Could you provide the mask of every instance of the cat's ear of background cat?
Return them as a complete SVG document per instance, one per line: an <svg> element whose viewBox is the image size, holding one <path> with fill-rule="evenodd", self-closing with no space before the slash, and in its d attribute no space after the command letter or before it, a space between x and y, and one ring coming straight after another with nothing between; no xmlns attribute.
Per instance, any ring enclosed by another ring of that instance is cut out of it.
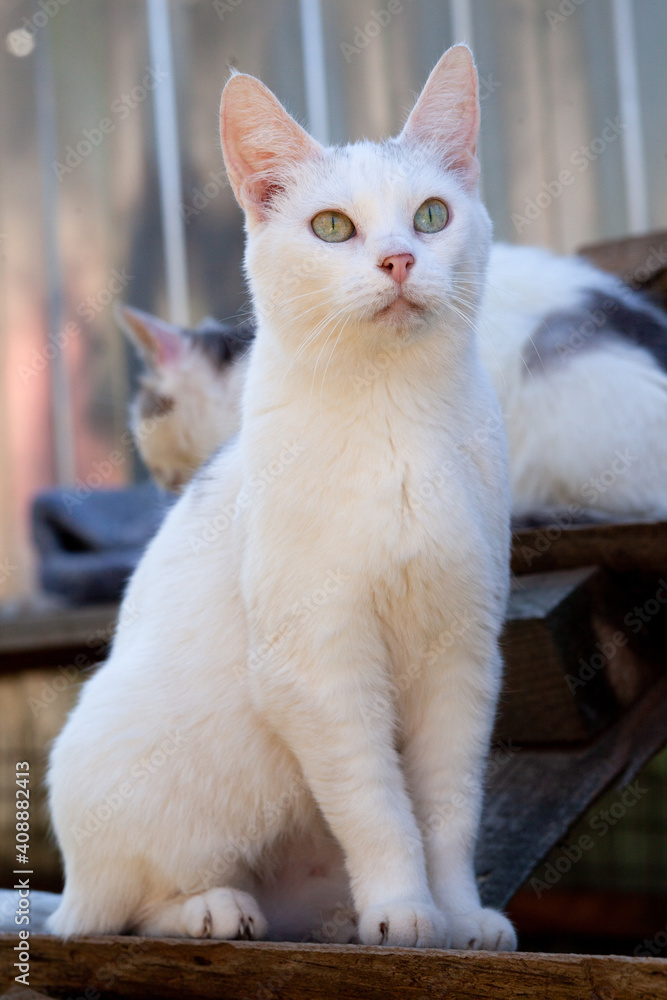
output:
<svg viewBox="0 0 667 1000"><path fill-rule="evenodd" d="M477 73L471 51L466 45L458 44L448 49L433 69L408 119L400 137L404 141L411 144L419 143L434 147L446 166L456 172L467 189L474 189L479 177L479 165L476 154L480 120Z"/></svg>
<svg viewBox="0 0 667 1000"><path fill-rule="evenodd" d="M249 224L262 221L273 196L282 186L285 173L300 161L321 156L324 150L288 113L269 89L257 79L249 75L236 73L230 79L223 90L220 112L220 125L223 154L229 178L237 200L245 211Z"/></svg>
<svg viewBox="0 0 667 1000"><path fill-rule="evenodd" d="M186 341L180 328L143 311L116 302L114 310L116 320L145 363L154 368L178 360L186 348Z"/></svg>

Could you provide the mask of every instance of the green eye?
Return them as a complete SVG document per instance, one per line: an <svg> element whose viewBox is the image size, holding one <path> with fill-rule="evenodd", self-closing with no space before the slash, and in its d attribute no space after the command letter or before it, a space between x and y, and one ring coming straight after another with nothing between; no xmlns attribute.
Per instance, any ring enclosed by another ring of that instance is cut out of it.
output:
<svg viewBox="0 0 667 1000"><path fill-rule="evenodd" d="M449 213L445 204L437 198L432 198L427 200L419 207L414 216L414 229L423 233L433 233L440 232L447 224L449 217Z"/></svg>
<svg viewBox="0 0 667 1000"><path fill-rule="evenodd" d="M327 242L336 243L343 242L351 238L355 233L355 228L351 220L343 213L333 210L329 210L318 213L312 220L311 225L314 232L319 238Z"/></svg>

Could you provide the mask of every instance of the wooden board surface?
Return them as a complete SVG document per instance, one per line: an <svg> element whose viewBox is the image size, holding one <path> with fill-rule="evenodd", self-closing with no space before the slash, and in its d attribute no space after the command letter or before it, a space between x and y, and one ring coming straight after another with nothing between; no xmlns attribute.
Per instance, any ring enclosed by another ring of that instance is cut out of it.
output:
<svg viewBox="0 0 667 1000"><path fill-rule="evenodd" d="M494 738L529 744L579 742L593 737L621 715L665 672L667 641L667 581L656 573L620 573L590 567L516 576L502 641L505 663L505 674Z"/></svg>
<svg viewBox="0 0 667 1000"><path fill-rule="evenodd" d="M667 568L667 521L648 521L571 526L562 518L560 524L555 520L541 527L517 530L513 535L512 550L512 569L515 574L533 573L596 565L620 572L636 570L663 573Z"/></svg>
<svg viewBox="0 0 667 1000"><path fill-rule="evenodd" d="M64 943L54 938L37 936L31 940L30 988L56 998L80 996L153 1000L236 1000L267 998L283 1000L424 1000L441 997L457 1000L654 1000L667 1000L667 960L606 956L474 953L350 946L332 946L114 938L85 939ZM0 942L0 983L10 985L12 975L10 939Z"/></svg>
<svg viewBox="0 0 667 1000"><path fill-rule="evenodd" d="M25 609L11 616L0 616L0 654L29 650L34 652L51 647L72 647L80 644L84 646L106 634L107 642L116 619L118 607L114 602L80 607L41 608Z"/></svg>
<svg viewBox="0 0 667 1000"><path fill-rule="evenodd" d="M614 785L620 786L632 781L641 769L667 742L667 676L664 676L621 718L593 741L569 748L533 749L511 747L503 754L497 750L498 764L493 766L493 755L476 861L481 894L486 904L503 907L555 845L562 842L570 828L605 790Z"/></svg>

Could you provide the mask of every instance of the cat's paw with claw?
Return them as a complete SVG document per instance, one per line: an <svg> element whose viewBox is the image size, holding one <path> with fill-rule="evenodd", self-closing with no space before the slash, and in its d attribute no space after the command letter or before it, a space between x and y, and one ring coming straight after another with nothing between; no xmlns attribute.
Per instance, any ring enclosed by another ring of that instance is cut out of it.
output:
<svg viewBox="0 0 667 1000"><path fill-rule="evenodd" d="M257 903L251 895L239 890L225 887L212 889L193 895L173 898L155 906L134 928L137 934L151 936L257 940L264 937L268 928L267 922Z"/></svg>
<svg viewBox="0 0 667 1000"><path fill-rule="evenodd" d="M450 934L450 947L454 949L469 950L514 951L517 947L517 937L513 925L501 912L488 908L481 908L466 914L447 915Z"/></svg>
<svg viewBox="0 0 667 1000"><path fill-rule="evenodd" d="M215 888L190 898L184 905L184 916L189 936L205 938L257 940L263 937L267 930L267 922L253 897L243 891L227 888Z"/></svg>
<svg viewBox="0 0 667 1000"><path fill-rule="evenodd" d="M370 907L363 912L359 924L359 938L361 943L369 945L387 945L393 947L411 947L440 948L445 946L447 941L447 919L434 905L407 901L397 901Z"/></svg>

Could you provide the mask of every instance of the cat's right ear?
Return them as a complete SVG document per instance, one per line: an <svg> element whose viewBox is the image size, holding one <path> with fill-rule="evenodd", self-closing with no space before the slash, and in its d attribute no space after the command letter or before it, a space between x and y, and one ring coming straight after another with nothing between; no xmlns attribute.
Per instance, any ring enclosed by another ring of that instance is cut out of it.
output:
<svg viewBox="0 0 667 1000"><path fill-rule="evenodd" d="M249 223L254 224L264 219L271 200L282 187L286 173L296 164L304 160L322 157L323 149L287 112L270 90L254 77L244 74L234 74L223 89L220 112L220 127L223 154L228 175L237 200L245 212Z"/></svg>
<svg viewBox="0 0 667 1000"><path fill-rule="evenodd" d="M116 303L114 310L115 318L144 361L152 368L158 368L181 359L187 348L187 342L180 328L143 311Z"/></svg>

